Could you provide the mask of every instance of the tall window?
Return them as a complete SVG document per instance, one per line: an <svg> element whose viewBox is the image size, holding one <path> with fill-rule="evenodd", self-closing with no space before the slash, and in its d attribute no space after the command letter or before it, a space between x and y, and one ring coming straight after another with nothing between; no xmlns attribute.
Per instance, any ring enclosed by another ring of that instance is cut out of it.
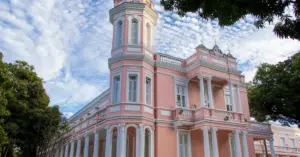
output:
<svg viewBox="0 0 300 157"><path fill-rule="evenodd" d="M128 100L131 102L137 102L137 75L129 75L128 86L129 86L128 89L129 90L128 93Z"/></svg>
<svg viewBox="0 0 300 157"><path fill-rule="evenodd" d="M116 29L116 33L115 40L116 44L115 45L116 47L120 47L122 45L122 41L123 35L122 36L123 22L121 21L120 20L117 24Z"/></svg>
<svg viewBox="0 0 300 157"><path fill-rule="evenodd" d="M296 148L296 144L294 139L290 139L292 144L292 147L295 148Z"/></svg>
<svg viewBox="0 0 300 157"><path fill-rule="evenodd" d="M231 102L230 101L230 94L225 94L225 98L226 110L229 111L233 111Z"/></svg>
<svg viewBox="0 0 300 157"><path fill-rule="evenodd" d="M147 77L145 81L146 91L146 103L147 105L151 105L151 96L152 98L151 89L151 79Z"/></svg>
<svg viewBox="0 0 300 157"><path fill-rule="evenodd" d="M189 134L187 133L179 133L179 138L178 136L179 140L179 157L189 157L189 151L188 138Z"/></svg>
<svg viewBox="0 0 300 157"><path fill-rule="evenodd" d="M147 33L147 47L151 49L152 45L151 47L152 44L151 43L151 28L150 24L148 24L146 25Z"/></svg>
<svg viewBox="0 0 300 157"><path fill-rule="evenodd" d="M285 147L286 146L285 139L284 137L280 137L280 143L282 147Z"/></svg>
<svg viewBox="0 0 300 157"><path fill-rule="evenodd" d="M186 87L182 85L177 85L176 88L177 88L176 91L177 89L176 102L177 106L182 107L186 107L186 94L185 89Z"/></svg>
<svg viewBox="0 0 300 157"><path fill-rule="evenodd" d="M136 19L132 19L131 24L131 44L138 44L138 20Z"/></svg>
<svg viewBox="0 0 300 157"><path fill-rule="evenodd" d="M111 95L113 95L112 99L112 103L115 104L120 102L120 76L114 76L113 79L113 92L112 90L113 94Z"/></svg>

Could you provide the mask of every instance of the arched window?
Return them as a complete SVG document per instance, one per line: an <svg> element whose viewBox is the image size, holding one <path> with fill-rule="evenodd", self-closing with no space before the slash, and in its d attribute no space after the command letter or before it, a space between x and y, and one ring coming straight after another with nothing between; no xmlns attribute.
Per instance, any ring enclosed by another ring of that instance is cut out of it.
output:
<svg viewBox="0 0 300 157"><path fill-rule="evenodd" d="M123 23L124 22L120 21L117 23L116 30L115 43L115 47L120 47L122 45L123 37L122 35Z"/></svg>
<svg viewBox="0 0 300 157"><path fill-rule="evenodd" d="M147 36L147 40L146 38L147 42L146 40L147 44L146 46L151 49L152 46L150 45L152 45L151 40L151 27L149 23L148 22L146 26Z"/></svg>
<svg viewBox="0 0 300 157"><path fill-rule="evenodd" d="M131 44L138 44L138 20L136 19L132 19L131 24Z"/></svg>

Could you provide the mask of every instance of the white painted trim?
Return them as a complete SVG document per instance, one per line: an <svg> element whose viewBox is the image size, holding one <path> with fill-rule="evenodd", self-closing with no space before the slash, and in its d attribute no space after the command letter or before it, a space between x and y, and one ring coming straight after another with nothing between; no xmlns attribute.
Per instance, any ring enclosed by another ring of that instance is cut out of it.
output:
<svg viewBox="0 0 300 157"><path fill-rule="evenodd" d="M144 102L146 105L153 106L153 89L154 87L153 82L153 78L154 77L150 76L144 72ZM151 100L150 104L147 104L146 97L147 99L146 92L147 92L146 89L146 79L149 78L150 79L151 87L150 91L151 95L150 102Z"/></svg>
<svg viewBox="0 0 300 157"><path fill-rule="evenodd" d="M122 86L122 71L119 71L117 72L113 74L112 73L111 82L111 91L112 91L110 95L110 100L111 98L110 102L111 100L111 104L119 104L121 101L122 100L121 96L121 92L122 88L121 90ZM118 91L119 99L121 100L117 101L119 102L113 103L113 98L114 90L113 92L114 88L114 80L113 82L115 76L119 76L120 78L120 83L119 87L120 85L119 92Z"/></svg>
<svg viewBox="0 0 300 157"><path fill-rule="evenodd" d="M191 146L191 138L190 131L185 130L177 129L177 157L181 157L180 155L179 136L181 134L187 135L188 139L187 144L188 146L187 150L188 148L187 152L188 150L188 157L192 157Z"/></svg>
<svg viewBox="0 0 300 157"><path fill-rule="evenodd" d="M128 17L128 44L133 45L140 45L141 39L140 41L141 31L141 26L142 28L141 24L141 20L142 20L139 16L133 15L132 15ZM135 19L138 21L138 30L137 34L138 34L137 44L132 44L131 41L131 22L134 18Z"/></svg>
<svg viewBox="0 0 300 157"><path fill-rule="evenodd" d="M137 72L127 71L126 84L126 101L129 103L139 103L140 101L140 72ZM136 102L133 102L129 101L129 76L132 75L137 75L137 84L136 95L137 93L136 98L137 98Z"/></svg>
<svg viewBox="0 0 300 157"><path fill-rule="evenodd" d="M125 30L124 32L125 26L124 28L125 24L124 20L125 20L124 16L123 16L121 17L120 17L116 20L115 21L113 25L114 25L114 30L115 28L114 33L114 46L113 44L114 48L115 48L121 47L124 43L124 34ZM118 38L116 35L117 35L117 24L121 21L122 21L121 36L121 42L119 46L117 47L116 42Z"/></svg>

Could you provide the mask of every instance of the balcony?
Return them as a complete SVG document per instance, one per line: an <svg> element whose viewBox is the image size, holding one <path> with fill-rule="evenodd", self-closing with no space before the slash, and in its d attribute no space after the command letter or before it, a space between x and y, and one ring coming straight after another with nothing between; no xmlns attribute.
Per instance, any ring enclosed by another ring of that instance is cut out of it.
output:
<svg viewBox="0 0 300 157"><path fill-rule="evenodd" d="M195 122L203 120L210 120L219 121L230 122L241 123L245 122L244 117L245 116L241 113L227 111L215 109L207 108L201 108L193 110L185 109L183 109L179 108L181 109L176 109L173 111L174 115L174 120L181 121L186 121Z"/></svg>

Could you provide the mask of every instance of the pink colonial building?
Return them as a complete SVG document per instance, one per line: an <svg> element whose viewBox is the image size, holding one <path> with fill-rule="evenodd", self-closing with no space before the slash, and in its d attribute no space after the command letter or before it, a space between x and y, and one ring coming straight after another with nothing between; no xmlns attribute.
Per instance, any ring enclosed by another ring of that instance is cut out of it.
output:
<svg viewBox="0 0 300 157"><path fill-rule="evenodd" d="M295 127L284 127L276 124L272 124L271 127L274 134L273 133L274 139L274 147L276 155L280 157L300 157L300 132L299 128ZM255 152L257 157L265 157L266 151L262 141L255 141ZM270 145L268 141L267 144L267 149L269 156L270 154Z"/></svg>
<svg viewBox="0 0 300 157"><path fill-rule="evenodd" d="M63 136L59 146L55 150L54 156L67 157L190 157L255 157L255 141L267 139L271 147L272 157L276 157L273 145L273 134L268 124L250 122L250 117L246 86L243 75L238 71L236 59L230 54L224 54L216 44L211 50L201 44L196 49L194 54L187 58L179 58L165 54L155 53L153 47L154 29L158 15L154 10L154 4L148 0L114 0L114 7L109 11L110 21L113 26L113 44L109 61L110 77L110 88L84 107L68 120L73 129Z"/></svg>

